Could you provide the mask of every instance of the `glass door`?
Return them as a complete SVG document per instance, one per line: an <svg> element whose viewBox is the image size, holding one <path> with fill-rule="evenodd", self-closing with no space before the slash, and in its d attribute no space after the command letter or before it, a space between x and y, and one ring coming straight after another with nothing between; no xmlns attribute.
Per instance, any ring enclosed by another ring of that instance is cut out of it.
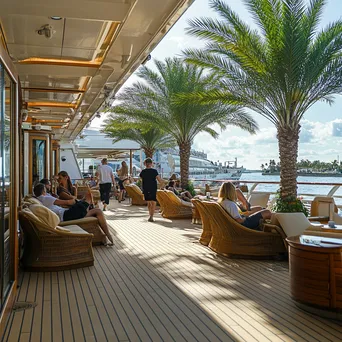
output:
<svg viewBox="0 0 342 342"><path fill-rule="evenodd" d="M15 84L11 79L4 67L0 63L0 285L1 289L0 293L1 309L12 282L11 272L12 258L13 254L11 250L10 236L11 232L10 225L11 227L11 193L12 189L11 168L11 119L13 116Z"/></svg>
<svg viewBox="0 0 342 342"><path fill-rule="evenodd" d="M43 136L33 135L35 136L30 135L30 143L29 158L30 162L29 171L29 189L31 193L34 185L44 178L47 178L47 170L48 152L47 154L48 144L47 137L42 135Z"/></svg>

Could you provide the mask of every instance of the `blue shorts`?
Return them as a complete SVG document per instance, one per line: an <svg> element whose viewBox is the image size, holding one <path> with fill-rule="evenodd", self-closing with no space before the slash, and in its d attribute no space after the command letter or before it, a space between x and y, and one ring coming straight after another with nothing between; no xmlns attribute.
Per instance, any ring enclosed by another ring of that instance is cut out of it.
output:
<svg viewBox="0 0 342 342"><path fill-rule="evenodd" d="M260 224L260 220L264 219L263 218L261 213L260 212L251 215L245 218L245 221L241 224L247 228L255 230L261 230L259 226Z"/></svg>

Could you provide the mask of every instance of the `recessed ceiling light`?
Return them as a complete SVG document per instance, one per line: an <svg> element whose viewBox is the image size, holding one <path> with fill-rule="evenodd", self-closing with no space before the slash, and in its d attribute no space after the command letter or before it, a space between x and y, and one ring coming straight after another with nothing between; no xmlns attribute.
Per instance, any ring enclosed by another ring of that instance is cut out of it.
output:
<svg viewBox="0 0 342 342"><path fill-rule="evenodd" d="M59 16L51 16L50 19L55 20L60 20L63 18Z"/></svg>

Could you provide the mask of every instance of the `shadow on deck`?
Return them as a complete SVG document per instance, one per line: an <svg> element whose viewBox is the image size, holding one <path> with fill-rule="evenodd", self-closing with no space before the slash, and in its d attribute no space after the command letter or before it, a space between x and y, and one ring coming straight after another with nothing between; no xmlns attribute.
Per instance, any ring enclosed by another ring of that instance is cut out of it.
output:
<svg viewBox="0 0 342 342"><path fill-rule="evenodd" d="M23 272L17 301L22 302L36 302L37 306L30 310L12 312L3 341L194 341L342 341L342 327L340 323L326 320L302 311L295 306L289 295L288 263L277 261L253 261L220 257L197 242L201 232L200 227L192 225L189 220L165 220L157 215L155 223L147 223L147 207L134 207L114 202L110 205L114 209L105 213L115 235L115 247L95 247L95 266L71 271L39 273Z"/></svg>

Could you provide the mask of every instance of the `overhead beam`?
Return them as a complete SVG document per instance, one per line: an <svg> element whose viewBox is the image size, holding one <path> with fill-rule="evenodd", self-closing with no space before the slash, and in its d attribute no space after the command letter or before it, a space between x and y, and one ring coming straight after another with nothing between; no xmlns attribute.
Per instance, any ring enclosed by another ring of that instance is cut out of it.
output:
<svg viewBox="0 0 342 342"><path fill-rule="evenodd" d="M36 101L29 101L31 102L27 102L27 104L28 108L33 107L47 107L66 108L71 108L75 109L78 105L77 103L73 104L74 103L62 102L54 102Z"/></svg>
<svg viewBox="0 0 342 342"><path fill-rule="evenodd" d="M86 90L73 89L55 88L49 88L27 87L23 87L20 89L25 90L32 92L40 92L44 93L48 92L59 93L69 93L71 94L76 93L84 93L85 91Z"/></svg>
<svg viewBox="0 0 342 342"><path fill-rule="evenodd" d="M1 0L1 16L9 15L42 16L48 18L52 16L59 16L63 18L69 18L107 21L115 21L119 22L123 21L130 8L130 4L121 2L117 3L112 1L82 0L32 0L27 1L17 0Z"/></svg>
<svg viewBox="0 0 342 342"><path fill-rule="evenodd" d="M42 58L32 57L33 58L29 58L22 60L20 60L16 63L23 64L34 64L45 65L62 66L83 67L93 68L97 68L101 65L101 61L100 60L88 61L70 60L64 59L46 58Z"/></svg>
<svg viewBox="0 0 342 342"><path fill-rule="evenodd" d="M71 66L57 65L53 66L36 64L20 64L16 63L16 68L19 74L22 78L24 74L25 75L46 76L56 76L75 77L77 78L85 76L94 76L97 72L98 68L78 67L76 68Z"/></svg>

